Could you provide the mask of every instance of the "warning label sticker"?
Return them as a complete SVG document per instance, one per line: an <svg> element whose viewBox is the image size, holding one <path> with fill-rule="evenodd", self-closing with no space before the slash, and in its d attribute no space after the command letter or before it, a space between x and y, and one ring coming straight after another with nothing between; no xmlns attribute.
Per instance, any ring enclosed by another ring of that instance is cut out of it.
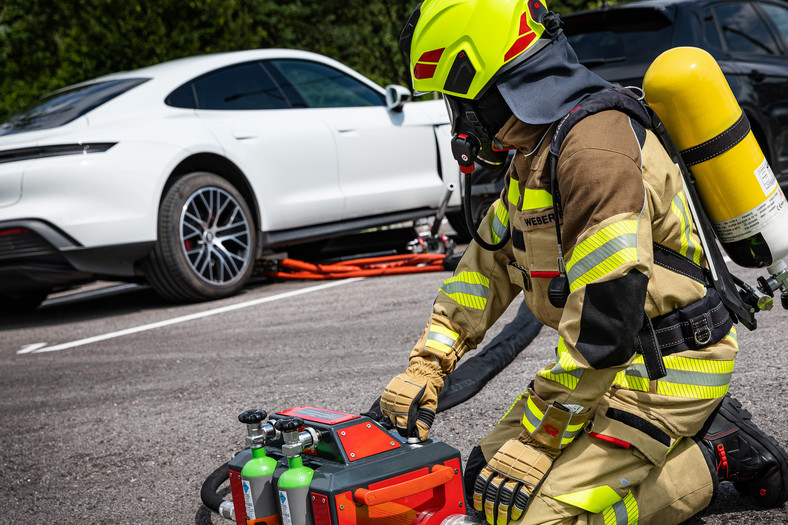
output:
<svg viewBox="0 0 788 525"><path fill-rule="evenodd" d="M252 520L256 518L254 507L253 497L250 485L247 480L243 480L242 484L243 488L245 506L246 510L247 518Z"/></svg>
<svg viewBox="0 0 788 525"><path fill-rule="evenodd" d="M713 227L721 242L730 243L742 240L754 235L763 230L776 221L780 220L788 214L788 204L779 186L765 201L748 212L728 220L713 223ZM776 183L773 173L769 170L772 180Z"/></svg>
<svg viewBox="0 0 788 525"><path fill-rule="evenodd" d="M777 180L773 172L765 158L760 166L755 169L754 173L764 193L764 197L771 194L777 184Z"/></svg>

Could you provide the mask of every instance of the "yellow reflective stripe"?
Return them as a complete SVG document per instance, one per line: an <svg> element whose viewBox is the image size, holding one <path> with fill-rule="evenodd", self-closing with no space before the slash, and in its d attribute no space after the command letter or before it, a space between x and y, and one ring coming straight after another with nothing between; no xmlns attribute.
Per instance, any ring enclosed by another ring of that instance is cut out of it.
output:
<svg viewBox="0 0 788 525"><path fill-rule="evenodd" d="M656 393L662 395L695 399L713 399L724 396L728 389L735 361L731 360L722 361L681 357L673 355L664 357L664 361L667 371L667 375L656 382ZM614 380L614 384L627 389L646 392L650 392L650 385L642 356L637 356L631 365L625 370L617 374Z"/></svg>
<svg viewBox="0 0 788 525"><path fill-rule="evenodd" d="M607 485L596 487L562 495L552 496L555 499L562 502L582 509L588 512L595 514L599 513L611 506L622 499L614 489Z"/></svg>
<svg viewBox="0 0 788 525"><path fill-rule="evenodd" d="M440 288L449 297L462 306L480 310L484 310L489 292L489 278L478 272L472 272L464 271L444 281Z"/></svg>
<svg viewBox="0 0 788 525"><path fill-rule="evenodd" d="M529 397L526 403L526 407L522 421L524 426L528 431L529 433L533 433L540 424L545 414L536 406L531 397Z"/></svg>
<svg viewBox="0 0 788 525"><path fill-rule="evenodd" d="M627 263L638 261L637 242L637 236L638 220L623 220L610 225L604 228L575 246L567 266L567 273L570 283L570 291L573 291L608 274Z"/></svg>
<svg viewBox="0 0 788 525"><path fill-rule="evenodd" d="M637 503L630 491L622 500L615 503L602 511L604 522L605 525L638 525L639 513Z"/></svg>
<svg viewBox="0 0 788 525"><path fill-rule="evenodd" d="M657 393L677 397L700 399L711 399L723 397L728 390L731 376L734 368L734 360L719 361L671 356L666 356L664 360L668 375L657 382Z"/></svg>
<svg viewBox="0 0 788 525"><path fill-rule="evenodd" d="M689 211L684 194L681 192L675 196L671 203L671 210L678 219L680 224L681 231L680 238L681 246L679 252L681 255L689 258L697 264L700 264L700 259L701 251L700 247L696 246L691 237L692 231L692 224Z"/></svg>
<svg viewBox="0 0 788 525"><path fill-rule="evenodd" d="M649 391L649 381L647 377L643 377L631 376L626 373L626 369L618 373L615 378L614 383L617 386L626 389L647 392Z"/></svg>
<svg viewBox="0 0 788 525"><path fill-rule="evenodd" d="M666 453L666 456L670 454L682 439L683 436L679 436L673 443L669 448Z"/></svg>
<svg viewBox="0 0 788 525"><path fill-rule="evenodd" d="M548 190L534 189L529 189L525 188L523 194L523 198L522 211L526 211L531 210L552 207L553 203L552 195Z"/></svg>
<svg viewBox="0 0 788 525"><path fill-rule="evenodd" d="M584 427L585 422L573 425L568 425L563 435L561 443L561 449L567 446L577 437Z"/></svg>
<svg viewBox="0 0 788 525"><path fill-rule="evenodd" d="M735 344L736 348L738 348L738 343L737 334L736 330L734 326L732 326L730 331L729 332L723 339L727 339Z"/></svg>
<svg viewBox="0 0 788 525"><path fill-rule="evenodd" d="M507 196L509 203L516 208L518 204L520 195L519 186L519 182L513 179L509 179L509 188Z"/></svg>
<svg viewBox="0 0 788 525"><path fill-rule="evenodd" d="M523 425L529 433L533 433L541 424L545 415L533 401L531 397L528 397L522 421ZM564 430L561 438L560 449L568 446L577 436L582 430L585 424L585 420L584 422L573 424L568 424Z"/></svg>
<svg viewBox="0 0 788 525"><path fill-rule="evenodd" d="M563 337L560 337L556 353L556 362L551 369L545 368L539 373L543 378L554 381L572 390L576 387L582 375L583 370L573 358L567 349Z"/></svg>
<svg viewBox="0 0 788 525"><path fill-rule="evenodd" d="M491 234L493 243L497 243L500 241L508 227L508 220L509 216L507 207L503 203L499 201L496 207L495 214L492 221L491 228Z"/></svg>
<svg viewBox="0 0 788 525"><path fill-rule="evenodd" d="M425 343L425 346L442 352L446 354L450 353L454 344L458 338L459 334L450 329L440 325L433 324L431 323Z"/></svg>
<svg viewBox="0 0 788 525"><path fill-rule="evenodd" d="M723 397L728 391L729 385L717 387L709 387L693 385L686 385L671 383L660 380L657 384L656 393L662 395L676 397L695 399L714 399Z"/></svg>

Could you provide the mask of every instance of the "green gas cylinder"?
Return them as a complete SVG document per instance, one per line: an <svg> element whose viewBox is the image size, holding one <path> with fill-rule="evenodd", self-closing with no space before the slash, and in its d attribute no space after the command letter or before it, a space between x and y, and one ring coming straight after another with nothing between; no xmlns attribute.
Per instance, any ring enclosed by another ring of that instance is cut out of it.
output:
<svg viewBox="0 0 788 525"><path fill-rule="evenodd" d="M251 525L280 525L273 480L274 472L277 464L276 460L267 456L264 447L266 433L263 427L268 421L267 413L260 409L247 411L239 415L239 421L246 424L248 433L246 440L250 447L253 458L245 463L241 471L242 483L246 513L246 524Z"/></svg>
<svg viewBox="0 0 788 525"><path fill-rule="evenodd" d="M277 484L279 510L283 525L310 525L314 523L312 508L309 498L309 488L314 474L314 470L304 465L300 454L303 449L303 442L299 437L299 429L305 424L301 418L293 417L278 420L275 424L276 429L280 431L284 442L282 450L287 457L288 469L280 475Z"/></svg>

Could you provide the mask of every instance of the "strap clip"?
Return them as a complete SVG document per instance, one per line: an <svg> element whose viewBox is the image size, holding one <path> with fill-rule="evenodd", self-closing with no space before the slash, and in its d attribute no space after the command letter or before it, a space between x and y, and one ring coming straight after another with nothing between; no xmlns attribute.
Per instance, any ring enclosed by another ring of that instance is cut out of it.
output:
<svg viewBox="0 0 788 525"><path fill-rule="evenodd" d="M690 319L690 325L692 329L695 343L700 346L705 346L712 340L712 333L709 312L705 312L702 314Z"/></svg>

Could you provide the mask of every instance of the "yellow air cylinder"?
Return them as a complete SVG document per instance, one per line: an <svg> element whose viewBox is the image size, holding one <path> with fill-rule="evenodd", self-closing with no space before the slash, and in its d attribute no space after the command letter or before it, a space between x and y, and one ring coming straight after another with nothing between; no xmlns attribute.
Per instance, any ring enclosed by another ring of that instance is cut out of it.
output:
<svg viewBox="0 0 788 525"><path fill-rule="evenodd" d="M745 267L765 267L788 255L788 203L733 94L719 66L708 52L694 47L679 47L668 50L657 57L646 72L643 83L646 101L659 117L692 173L704 209L723 247L734 262Z"/></svg>

